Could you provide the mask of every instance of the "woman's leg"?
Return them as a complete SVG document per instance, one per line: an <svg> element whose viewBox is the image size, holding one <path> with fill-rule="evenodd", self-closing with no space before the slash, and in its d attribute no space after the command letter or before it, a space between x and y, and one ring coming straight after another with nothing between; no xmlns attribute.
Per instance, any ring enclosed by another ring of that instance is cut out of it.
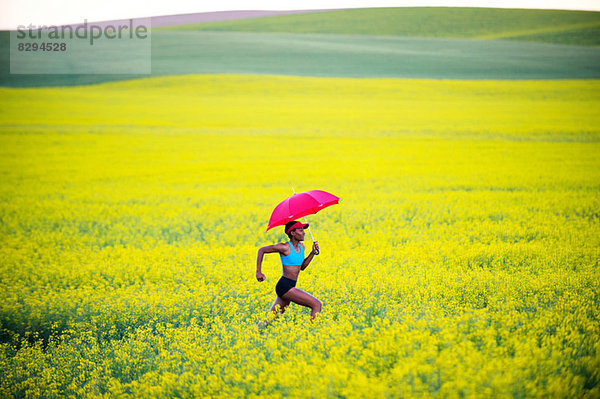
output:
<svg viewBox="0 0 600 399"><path fill-rule="evenodd" d="M321 302L316 298L309 294L304 291L294 287L284 294L284 300L291 301L298 304L311 308L311 317L313 320L316 316L316 314L320 312L322 308Z"/></svg>
<svg viewBox="0 0 600 399"><path fill-rule="evenodd" d="M270 310L275 313L277 309L278 306L279 308L279 313L283 313L285 312L285 308L289 305L290 301L289 300L285 300L277 296L275 301L272 306Z"/></svg>
<svg viewBox="0 0 600 399"><path fill-rule="evenodd" d="M278 317L279 313L283 313L290 302L289 300L285 300L277 296L275 301L271 307L270 312L266 317L264 321L258 323L259 330L267 326Z"/></svg>

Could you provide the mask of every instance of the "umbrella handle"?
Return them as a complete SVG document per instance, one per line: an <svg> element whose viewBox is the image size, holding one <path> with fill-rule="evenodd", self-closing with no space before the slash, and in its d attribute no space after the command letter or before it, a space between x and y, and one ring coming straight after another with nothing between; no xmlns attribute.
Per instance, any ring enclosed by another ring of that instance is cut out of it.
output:
<svg viewBox="0 0 600 399"><path fill-rule="evenodd" d="M312 241L315 242L315 240L311 230L309 226L308 228ZM318 249L316 252L315 250L315 255L319 255L320 251ZM305 216L304 219L305 224L309 224ZM292 190L295 195L296 193L294 189L292 185Z"/></svg>
<svg viewBox="0 0 600 399"><path fill-rule="evenodd" d="M309 232L311 236L312 241L315 242L314 236L313 235L310 229L310 227L308 227ZM314 253L315 255L319 255L320 251L318 250L317 249ZM306 216L304 219L306 224L308 224L306 218Z"/></svg>

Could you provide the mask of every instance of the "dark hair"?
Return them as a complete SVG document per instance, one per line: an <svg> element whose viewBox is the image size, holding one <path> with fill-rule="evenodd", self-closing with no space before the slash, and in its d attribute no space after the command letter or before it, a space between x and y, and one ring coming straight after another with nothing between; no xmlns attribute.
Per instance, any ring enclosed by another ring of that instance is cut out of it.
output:
<svg viewBox="0 0 600 399"><path fill-rule="evenodd" d="M288 229L296 223L298 223L298 221L294 220L289 222L285 225L284 231L289 238L291 239L291 232L292 230L288 232Z"/></svg>

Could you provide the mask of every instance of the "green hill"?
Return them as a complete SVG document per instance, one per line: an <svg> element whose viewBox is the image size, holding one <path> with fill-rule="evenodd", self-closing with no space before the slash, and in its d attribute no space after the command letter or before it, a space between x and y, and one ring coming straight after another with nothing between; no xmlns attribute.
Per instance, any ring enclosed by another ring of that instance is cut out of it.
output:
<svg viewBox="0 0 600 399"><path fill-rule="evenodd" d="M600 48L517 41L491 40L448 39L355 35L185 31L161 31L152 34L152 76L225 73L234 74L336 77L365 77L453 79L600 79ZM1 63L5 66L0 72L0 86L54 86L86 84L143 77L148 75L76 75L68 73L70 67L86 60L69 59L72 65L64 64L65 74L45 75L10 74L8 68L8 53L4 52ZM106 71L110 69L111 57L107 57Z"/></svg>
<svg viewBox="0 0 600 399"><path fill-rule="evenodd" d="M600 13L592 12L459 8L380 8L321 12L174 27L167 29L153 29L151 54L152 76L220 73L241 74L334 77L370 77L452 79L600 79ZM10 74L9 32L0 32L0 86L68 86L138 78L148 75L109 75L101 74L77 75L75 67L86 59L66 59L62 74L48 75ZM102 60L110 64L112 57L106 56Z"/></svg>
<svg viewBox="0 0 600 399"><path fill-rule="evenodd" d="M442 38L499 39L536 41L554 43L600 46L600 12L571 11L474 8L438 8L420 7L418 8L378 8L339 10L218 22L187 25L165 28L171 30L197 30L253 32L304 33L393 36L408 36Z"/></svg>

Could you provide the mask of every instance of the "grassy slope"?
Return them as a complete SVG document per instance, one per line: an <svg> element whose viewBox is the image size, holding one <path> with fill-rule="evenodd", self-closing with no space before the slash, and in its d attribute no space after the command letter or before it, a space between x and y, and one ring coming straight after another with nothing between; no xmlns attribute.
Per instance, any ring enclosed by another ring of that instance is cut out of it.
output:
<svg viewBox="0 0 600 399"><path fill-rule="evenodd" d="M558 46L525 42L477 41L454 39L437 39L321 34L293 34L238 32L162 32L153 36L153 74L184 73L221 73L270 74L304 76L432 78L441 79L545 79L599 78L600 49L577 46Z"/></svg>
<svg viewBox="0 0 600 399"><path fill-rule="evenodd" d="M166 29L179 30L201 30L258 32L355 34L397 36L410 36L440 38L502 39L530 40L553 43L599 46L600 42L600 12L541 10L498 9L476 8L371 8L322 12L190 25L178 26Z"/></svg>
<svg viewBox="0 0 600 399"><path fill-rule="evenodd" d="M545 43L537 43L457 40L452 38L500 39L513 38L552 43L598 45L600 13L555 11L458 8L395 8L379 9L345 10L184 26L155 30L152 40L152 75L224 73L311 76L428 78L443 79L581 79L599 77L600 49L577 46L549 46ZM87 84L144 77L133 75L9 75L9 40L7 32L0 32L0 86L54 86Z"/></svg>
<svg viewBox="0 0 600 399"><path fill-rule="evenodd" d="M219 73L275 75L343 77L375 77L457 79L579 79L600 78L600 48L554 45L544 43L417 38L321 34L294 34L276 33L188 31L161 31L152 35L152 75L209 74ZM10 75L6 69L0 76L0 86L34 86L73 85L131 78L136 76L125 75ZM64 64L65 71L72 65ZM73 64L79 61L70 59Z"/></svg>

